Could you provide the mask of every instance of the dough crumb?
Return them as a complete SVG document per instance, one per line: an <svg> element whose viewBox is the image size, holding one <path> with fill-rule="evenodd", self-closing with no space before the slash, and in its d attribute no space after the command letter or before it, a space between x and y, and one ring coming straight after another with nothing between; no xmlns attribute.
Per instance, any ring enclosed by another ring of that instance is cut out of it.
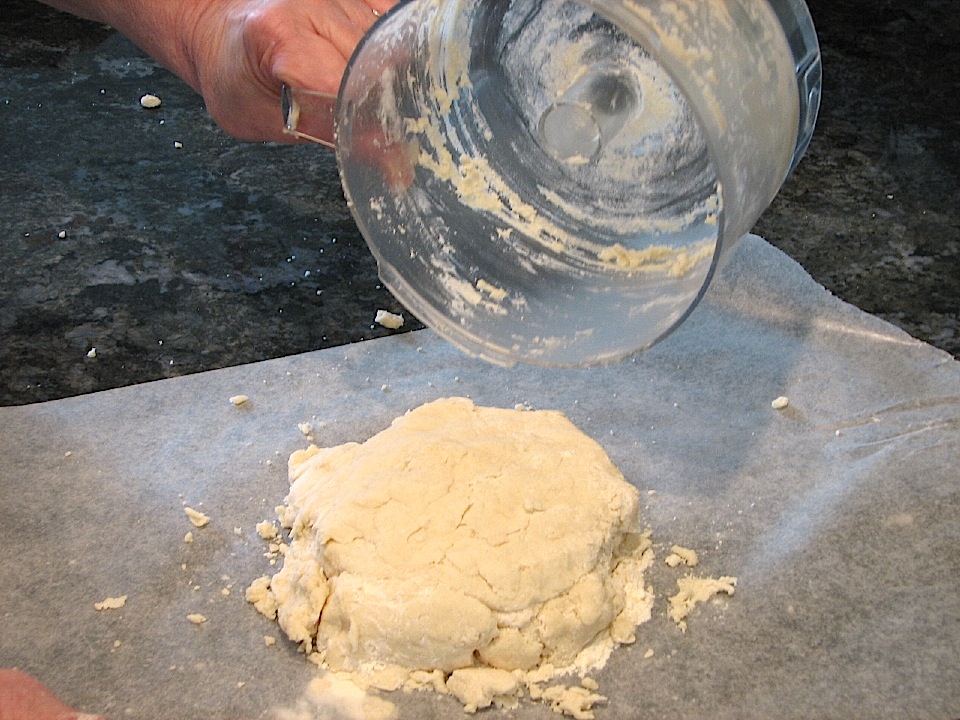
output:
<svg viewBox="0 0 960 720"><path fill-rule="evenodd" d="M186 615L188 621L195 625L199 625L207 622L207 617L201 614L196 613Z"/></svg>
<svg viewBox="0 0 960 720"><path fill-rule="evenodd" d="M780 396L775 399L771 402L771 406L773 409L780 410L784 409L788 407L790 402L788 397L784 396Z"/></svg>
<svg viewBox="0 0 960 720"><path fill-rule="evenodd" d="M477 280L476 286L477 290L487 294L492 300L499 302L504 300L508 295L507 291L494 285L482 278Z"/></svg>
<svg viewBox="0 0 960 720"><path fill-rule="evenodd" d="M120 609L124 607L128 597L126 594L118 597L110 597L106 598L102 601L94 603L95 609L99 611Z"/></svg>
<svg viewBox="0 0 960 720"><path fill-rule="evenodd" d="M246 395L239 394L241 395L234 395L229 398L229 402L235 406L239 406L249 402L249 397Z"/></svg>
<svg viewBox="0 0 960 720"><path fill-rule="evenodd" d="M716 578L702 578L690 576L678 579L679 592L669 598L668 615L683 633L687 628L686 618L697 604L704 602L716 594L723 593L733 596L737 581L737 577L723 576Z"/></svg>
<svg viewBox="0 0 960 720"><path fill-rule="evenodd" d="M210 519L207 515L190 507L184 508L186 514L190 521L196 528L200 528L204 527L209 523Z"/></svg>
<svg viewBox="0 0 960 720"><path fill-rule="evenodd" d="M386 310L380 309L376 311L375 322L388 329L398 329L402 327L404 323L404 319L402 315L392 313Z"/></svg>
<svg viewBox="0 0 960 720"><path fill-rule="evenodd" d="M161 99L157 96L153 94L144 94L139 101L141 106L146 109L153 109L158 108L161 104Z"/></svg>
<svg viewBox="0 0 960 720"><path fill-rule="evenodd" d="M192 532L193 531L188 531L185 535L183 541L184 543L189 544L193 542L194 540L194 536Z"/></svg>
<svg viewBox="0 0 960 720"><path fill-rule="evenodd" d="M268 576L263 576L254 580L245 593L245 597L246 601L252 604L262 614L270 619L275 619L277 615L277 608L276 597L270 590L271 578Z"/></svg>
<svg viewBox="0 0 960 720"><path fill-rule="evenodd" d="M272 540L278 537L279 533L275 525L271 521L265 520L256 524L255 529L260 537L265 540Z"/></svg>
<svg viewBox="0 0 960 720"><path fill-rule="evenodd" d="M645 659L649 659L653 657L655 653L655 652L652 648L648 648L644 654L643 657Z"/></svg>
<svg viewBox="0 0 960 720"><path fill-rule="evenodd" d="M276 637L268 635L263 636L264 644L269 647L270 646L274 646L276 643Z"/></svg>
<svg viewBox="0 0 960 720"><path fill-rule="evenodd" d="M671 546L671 554L665 558L665 563L671 567L675 567L682 565L693 567L698 565L699 561L697 553L693 550L677 545Z"/></svg>
<svg viewBox="0 0 960 720"><path fill-rule="evenodd" d="M544 689L543 694L543 700L549 703L554 712L570 716L577 720L592 720L596 717L592 709L595 705L604 703L608 700L605 696L595 693L584 687L557 685Z"/></svg>
<svg viewBox="0 0 960 720"><path fill-rule="evenodd" d="M510 671L489 667L468 667L453 671L446 682L447 690L463 704L465 712L472 713L495 704L499 707L512 708L518 705L522 692L518 678Z"/></svg>
<svg viewBox="0 0 960 720"><path fill-rule="evenodd" d="M398 717L396 705L369 693L365 689L348 678L326 673L310 682L293 708L282 709L274 715L279 720L319 720L323 718L335 718L339 720L393 720Z"/></svg>
<svg viewBox="0 0 960 720"><path fill-rule="evenodd" d="M86 357L91 359L95 359L97 356L97 351L95 347L93 347L86 353Z"/></svg>

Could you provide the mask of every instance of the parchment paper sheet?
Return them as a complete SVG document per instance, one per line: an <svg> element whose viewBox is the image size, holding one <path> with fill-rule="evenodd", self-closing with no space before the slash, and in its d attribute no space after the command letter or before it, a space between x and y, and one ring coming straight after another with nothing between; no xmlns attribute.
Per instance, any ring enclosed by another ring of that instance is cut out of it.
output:
<svg viewBox="0 0 960 720"><path fill-rule="evenodd" d="M644 517L654 534L659 560L649 579L658 597L654 619L639 628L637 645L618 650L597 678L610 703L597 718L960 718L960 363L831 296L794 263L758 237L744 239L701 306L675 335L632 361L592 370L500 369L469 358L426 331L288 358L28 407L0 409L0 664L34 673L71 704L117 718L172 720L270 717L275 708L290 705L317 670L284 639L268 648L263 636L281 633L242 599L247 583L271 569L253 525L273 516L286 491L286 457L308 443L297 423L314 422L320 446L364 439L410 408L442 396L467 395L482 404L560 409L601 444L644 497ZM737 594L695 610L685 636L664 615L681 571L661 562L674 543L697 549L702 561L695 574L738 576ZM460 707L448 697L394 694L403 718L459 718ZM519 710L485 717L551 718L549 708L526 702ZM210 526L196 531L186 519L184 504L209 513ZM128 594L125 608L97 612L94 602ZM790 396L790 407L776 412L769 403L780 394ZM251 402L236 408L227 399L242 392ZM194 611L209 618L199 627L185 620Z"/></svg>

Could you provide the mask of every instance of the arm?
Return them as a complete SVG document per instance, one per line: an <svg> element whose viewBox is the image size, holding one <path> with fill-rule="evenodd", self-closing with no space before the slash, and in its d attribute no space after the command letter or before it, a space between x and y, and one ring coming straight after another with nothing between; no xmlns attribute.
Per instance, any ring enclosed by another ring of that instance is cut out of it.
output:
<svg viewBox="0 0 960 720"><path fill-rule="evenodd" d="M201 94L212 117L223 129L241 139L288 141L292 140L281 132L279 93L282 83L336 95L345 66L357 43L379 14L387 11L396 0L42 0L54 7L113 26Z"/></svg>

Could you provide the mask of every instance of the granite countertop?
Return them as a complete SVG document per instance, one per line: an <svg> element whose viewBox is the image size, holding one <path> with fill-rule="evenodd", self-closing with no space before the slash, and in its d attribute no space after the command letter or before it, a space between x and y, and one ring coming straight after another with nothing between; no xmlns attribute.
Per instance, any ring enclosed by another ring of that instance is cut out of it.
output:
<svg viewBox="0 0 960 720"><path fill-rule="evenodd" d="M0 24L0 214L0 405L31 403L345 344L394 332L373 323L376 309L403 310L377 280L376 266L345 207L333 154L316 147L241 143L226 136L208 119L199 96L107 27L65 16L28 0L11 0ZM960 17L949 0L920 0L907 6L852 0L810 0L825 59L824 99L818 129L807 156L754 229L801 263L822 284L843 299L896 324L917 337L960 357L960 114L955 107L960 88ZM148 91L162 98L161 107L147 111L137 101ZM405 330L421 327L409 317Z"/></svg>

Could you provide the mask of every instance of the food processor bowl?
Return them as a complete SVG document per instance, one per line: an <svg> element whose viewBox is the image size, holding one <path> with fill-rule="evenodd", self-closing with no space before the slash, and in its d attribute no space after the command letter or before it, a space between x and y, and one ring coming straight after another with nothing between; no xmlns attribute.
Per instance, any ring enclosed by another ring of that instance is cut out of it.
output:
<svg viewBox="0 0 960 720"><path fill-rule="evenodd" d="M355 52L343 81L336 113L336 147L343 186L354 218L377 260L382 281L415 316L463 350L496 363L572 367L611 363L651 346L675 328L696 306L724 254L768 206L808 145L819 105L820 58L810 14L799 0L418 0L399 5L378 21Z"/></svg>

